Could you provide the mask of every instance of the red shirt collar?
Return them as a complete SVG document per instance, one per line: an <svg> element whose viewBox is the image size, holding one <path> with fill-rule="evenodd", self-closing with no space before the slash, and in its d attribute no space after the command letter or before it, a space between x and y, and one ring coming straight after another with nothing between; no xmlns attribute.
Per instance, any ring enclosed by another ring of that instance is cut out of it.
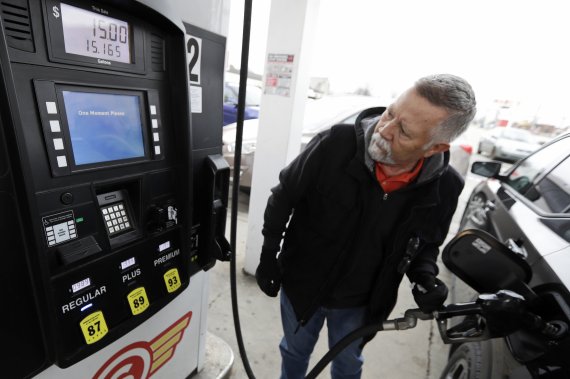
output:
<svg viewBox="0 0 570 379"><path fill-rule="evenodd" d="M417 177L423 165L424 159L423 157L416 165L412 171L389 177L385 174L381 167L379 163L375 163L375 173L376 177L384 192L388 193L406 186Z"/></svg>

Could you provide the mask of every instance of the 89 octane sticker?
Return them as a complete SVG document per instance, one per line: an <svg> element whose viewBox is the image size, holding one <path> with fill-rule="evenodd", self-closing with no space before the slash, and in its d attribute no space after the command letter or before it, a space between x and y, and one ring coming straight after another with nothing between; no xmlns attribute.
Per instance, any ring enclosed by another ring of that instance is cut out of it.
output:
<svg viewBox="0 0 570 379"><path fill-rule="evenodd" d="M144 287L139 287L132 291L127 295L128 301L133 315L137 315L145 311L149 307L149 302Z"/></svg>

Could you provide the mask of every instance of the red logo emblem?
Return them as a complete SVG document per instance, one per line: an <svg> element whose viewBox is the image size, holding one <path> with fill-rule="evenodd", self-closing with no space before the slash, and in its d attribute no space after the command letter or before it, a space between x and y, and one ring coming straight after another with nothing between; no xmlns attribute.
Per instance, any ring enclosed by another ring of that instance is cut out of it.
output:
<svg viewBox="0 0 570 379"><path fill-rule="evenodd" d="M175 349L180 342L186 329L190 322L192 312L189 312L180 319L174 323L151 341L150 342L142 341L133 343L125 347L112 356L97 372L92 379L145 379L149 378L159 369L174 356Z"/></svg>

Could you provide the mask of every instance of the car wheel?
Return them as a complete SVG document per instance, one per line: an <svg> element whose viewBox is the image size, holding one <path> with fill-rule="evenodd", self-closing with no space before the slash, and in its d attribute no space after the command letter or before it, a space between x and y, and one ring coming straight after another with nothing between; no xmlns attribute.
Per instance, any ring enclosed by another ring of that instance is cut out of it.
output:
<svg viewBox="0 0 570 379"><path fill-rule="evenodd" d="M452 354L449 359L447 364L443 370L440 379L486 379L490 378L490 364L485 360L483 345L477 342L461 344Z"/></svg>

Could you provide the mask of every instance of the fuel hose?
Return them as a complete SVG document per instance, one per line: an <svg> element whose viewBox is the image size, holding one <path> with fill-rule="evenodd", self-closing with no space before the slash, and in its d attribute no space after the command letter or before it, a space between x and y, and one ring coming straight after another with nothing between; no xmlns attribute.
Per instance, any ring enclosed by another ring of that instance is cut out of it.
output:
<svg viewBox="0 0 570 379"><path fill-rule="evenodd" d="M252 8L252 0L245 0L244 5L244 13L241 57L240 76L238 96L237 121L234 160L233 182L232 187L231 220L230 243L232 251L230 262L230 279L232 308L236 338L240 355L244 368L249 379L255 379L255 377L249 363L243 341L240 323L238 306L236 276L236 261L237 219L241 158L246 91L248 68L248 62Z"/></svg>

